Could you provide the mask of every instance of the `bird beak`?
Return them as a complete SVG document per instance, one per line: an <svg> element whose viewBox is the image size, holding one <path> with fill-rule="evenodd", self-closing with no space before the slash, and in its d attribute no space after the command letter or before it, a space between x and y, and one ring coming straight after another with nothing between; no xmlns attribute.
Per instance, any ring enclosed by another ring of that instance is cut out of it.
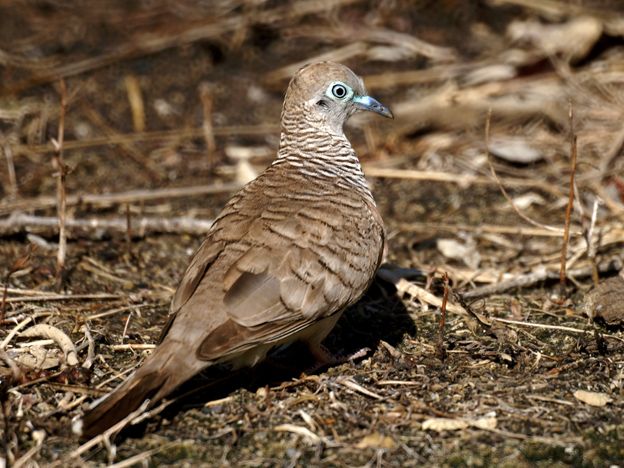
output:
<svg viewBox="0 0 624 468"><path fill-rule="evenodd" d="M363 96L359 96L355 95L353 99L355 106L360 109L367 111L371 111L379 114L385 117L393 118L392 112L385 106L375 99L367 95Z"/></svg>

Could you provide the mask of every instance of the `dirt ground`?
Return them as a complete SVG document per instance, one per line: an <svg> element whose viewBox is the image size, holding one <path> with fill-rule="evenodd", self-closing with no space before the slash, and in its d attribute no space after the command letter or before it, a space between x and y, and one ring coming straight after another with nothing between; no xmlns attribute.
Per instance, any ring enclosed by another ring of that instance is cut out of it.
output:
<svg viewBox="0 0 624 468"><path fill-rule="evenodd" d="M356 0L63 2L0 2L0 273L4 289L0 319L1 466L470 466L624 466L624 79L624 4L617 0L360 1ZM191 254L231 193L269 164L278 148L280 104L289 78L303 63L328 59L345 63L363 77L370 93L394 111L394 121L358 114L347 126L387 226L387 260L367 295L345 314L324 344L344 363L316 370L305 350L295 346L254 369L230 376L216 369L191 381L175 394L175 400L139 421L128 421L123 432L82 442L71 435L71 419L123 380L153 348L166 318L169 302ZM58 186L64 186L67 242L64 269L58 274ZM560 282L562 247L566 266L564 286Z"/></svg>

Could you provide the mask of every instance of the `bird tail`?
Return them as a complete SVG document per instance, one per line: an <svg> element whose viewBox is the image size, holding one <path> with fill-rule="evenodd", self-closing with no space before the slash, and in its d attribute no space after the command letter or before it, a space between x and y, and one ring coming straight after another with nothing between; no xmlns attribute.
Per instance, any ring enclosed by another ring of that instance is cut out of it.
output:
<svg viewBox="0 0 624 468"><path fill-rule="evenodd" d="M112 392L99 401L81 418L74 421L72 425L72 431L83 438L91 438L102 433L141 407L145 400L149 400L148 408L152 407L204 367L197 359L190 360L188 355L180 356L170 350L176 347L171 343L162 343L138 370Z"/></svg>

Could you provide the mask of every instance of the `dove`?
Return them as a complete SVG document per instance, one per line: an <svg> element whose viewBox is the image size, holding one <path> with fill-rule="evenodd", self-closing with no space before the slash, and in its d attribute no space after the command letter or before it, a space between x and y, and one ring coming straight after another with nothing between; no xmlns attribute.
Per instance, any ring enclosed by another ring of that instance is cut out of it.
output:
<svg viewBox="0 0 624 468"><path fill-rule="evenodd" d="M106 430L149 401L148 407L152 407L186 381L210 366L219 365L233 370L254 365L263 360L272 349L298 341L305 343L316 357L324 355L321 343L333 328L344 310L360 299L372 282L381 261L384 247L384 226L355 151L343 131L343 124L359 109L392 118L391 111L367 93L362 79L343 64L322 62L304 66L292 77L286 92L281 117L281 137L276 159L266 170L232 196L214 222L201 245L192 258L172 299L169 318L159 344L139 368L124 382L73 423L74 432L84 437L92 437Z"/></svg>

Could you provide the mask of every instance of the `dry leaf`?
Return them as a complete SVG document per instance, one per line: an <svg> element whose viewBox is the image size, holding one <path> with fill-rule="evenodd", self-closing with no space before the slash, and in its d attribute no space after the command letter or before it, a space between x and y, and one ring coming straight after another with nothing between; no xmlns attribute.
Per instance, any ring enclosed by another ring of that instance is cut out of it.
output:
<svg viewBox="0 0 624 468"><path fill-rule="evenodd" d="M388 436L385 436L379 433L375 432L364 437L362 439L356 446L356 448L361 449L370 448L393 449L396 445L392 438Z"/></svg>
<svg viewBox="0 0 624 468"><path fill-rule="evenodd" d="M573 395L576 399L589 405L599 407L604 406L613 400L606 394L598 392L593 392L581 390L576 390Z"/></svg>
<svg viewBox="0 0 624 468"><path fill-rule="evenodd" d="M502 137L493 137L489 145L489 149L490 153L504 160L515 163L526 164L532 163L543 159L543 154L528 143L525 138L521 137L506 136Z"/></svg>
<svg viewBox="0 0 624 468"><path fill-rule="evenodd" d="M465 244L463 244L456 240L452 239L437 239L437 249L446 257L462 261L471 269L477 269L481 261L481 257L479 253L476 249L476 244L473 239L468 239Z"/></svg>

